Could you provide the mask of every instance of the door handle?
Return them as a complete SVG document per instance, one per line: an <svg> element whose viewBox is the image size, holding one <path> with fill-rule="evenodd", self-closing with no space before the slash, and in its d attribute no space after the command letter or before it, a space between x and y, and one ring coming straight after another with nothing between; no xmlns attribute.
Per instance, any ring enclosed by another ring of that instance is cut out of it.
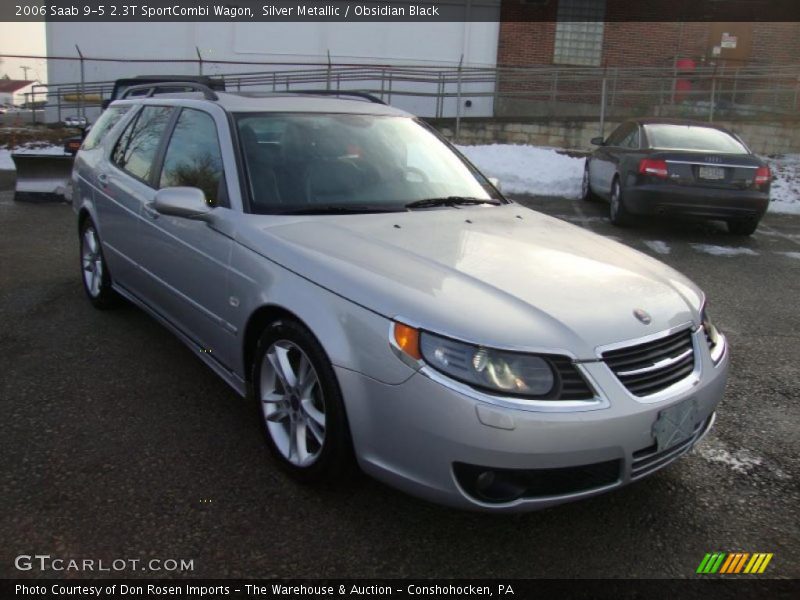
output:
<svg viewBox="0 0 800 600"><path fill-rule="evenodd" d="M143 208L146 213L153 219L159 218L160 214L154 207L152 202L150 203L146 203Z"/></svg>

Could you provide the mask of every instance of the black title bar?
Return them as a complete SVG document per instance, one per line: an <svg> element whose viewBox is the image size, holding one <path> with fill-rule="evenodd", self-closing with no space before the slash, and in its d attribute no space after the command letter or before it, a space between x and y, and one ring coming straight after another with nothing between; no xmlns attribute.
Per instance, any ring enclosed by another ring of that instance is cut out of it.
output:
<svg viewBox="0 0 800 600"><path fill-rule="evenodd" d="M133 22L201 21L206 22L317 22L322 21L345 22L425 22L570 21L597 20L597 10L588 16L578 11L562 10L558 0L318 0L18 0L4 0L0 5L0 21ZM800 21L800 8L796 0L596 0L605 21L643 21L666 22L716 21L731 22Z"/></svg>

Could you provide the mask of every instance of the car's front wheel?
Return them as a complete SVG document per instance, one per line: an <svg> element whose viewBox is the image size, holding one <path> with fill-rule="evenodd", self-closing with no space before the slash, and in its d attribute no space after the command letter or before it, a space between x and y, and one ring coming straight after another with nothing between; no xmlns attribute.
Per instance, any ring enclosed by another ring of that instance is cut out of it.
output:
<svg viewBox="0 0 800 600"><path fill-rule="evenodd" d="M253 371L253 380L256 399L260 402L267 444L283 469L298 480L309 482L332 482L349 473L353 466L352 446L342 398L332 366L320 344L309 330L294 320L281 318L269 325L258 342Z"/></svg>
<svg viewBox="0 0 800 600"><path fill-rule="evenodd" d="M611 223L617 226L623 227L630 224L631 218L624 204L623 192L618 177L615 177L613 181L610 196L610 202L609 215Z"/></svg>
<svg viewBox="0 0 800 600"><path fill-rule="evenodd" d="M87 219L80 229L80 253L82 280L84 289L92 305L99 309L107 309L116 306L119 302L119 297L112 288L110 273L104 258L98 233L93 222Z"/></svg>
<svg viewBox="0 0 800 600"><path fill-rule="evenodd" d="M581 198L586 201L594 201L596 197L591 189L590 183L590 179L589 160L587 159L585 165L581 188Z"/></svg>
<svg viewBox="0 0 800 600"><path fill-rule="evenodd" d="M731 220L726 223L730 234L748 236L753 234L758 227L759 221L755 219L749 220Z"/></svg>

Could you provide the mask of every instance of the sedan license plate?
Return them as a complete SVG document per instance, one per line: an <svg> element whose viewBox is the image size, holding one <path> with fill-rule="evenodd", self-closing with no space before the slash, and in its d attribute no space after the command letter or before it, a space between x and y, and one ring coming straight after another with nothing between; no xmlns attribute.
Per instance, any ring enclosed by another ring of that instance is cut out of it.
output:
<svg viewBox="0 0 800 600"><path fill-rule="evenodd" d="M653 425L652 431L656 440L658 451L672 447L686 440L692 436L697 422L698 407L696 399L689 399L661 411Z"/></svg>
<svg viewBox="0 0 800 600"><path fill-rule="evenodd" d="M723 167L700 166L698 170L698 174L701 179L714 180L721 180L725 178L725 171Z"/></svg>

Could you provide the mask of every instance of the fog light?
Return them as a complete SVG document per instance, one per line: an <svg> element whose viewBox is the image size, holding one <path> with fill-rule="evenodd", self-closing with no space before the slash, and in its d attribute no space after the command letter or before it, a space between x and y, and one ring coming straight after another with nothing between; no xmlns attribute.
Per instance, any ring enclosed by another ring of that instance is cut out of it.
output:
<svg viewBox="0 0 800 600"><path fill-rule="evenodd" d="M477 476L476 483L476 487L478 491L484 492L494 484L495 480L495 476L494 472L490 471L484 471Z"/></svg>

